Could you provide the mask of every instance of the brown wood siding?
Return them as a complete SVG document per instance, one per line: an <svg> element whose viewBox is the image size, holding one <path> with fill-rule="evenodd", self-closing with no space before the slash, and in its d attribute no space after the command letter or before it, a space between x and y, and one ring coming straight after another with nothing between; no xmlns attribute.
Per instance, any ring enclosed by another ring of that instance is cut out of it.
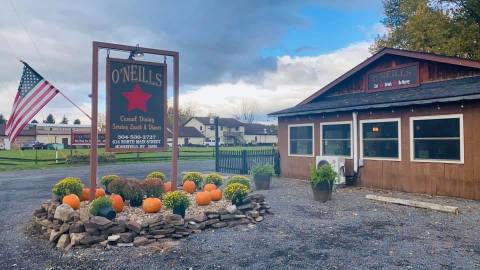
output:
<svg viewBox="0 0 480 270"><path fill-rule="evenodd" d="M401 118L401 161L364 160L364 166L360 169L361 178L359 185L369 187L435 195L440 195L460 197L480 200L480 131L480 101L456 103L445 105L432 105L420 107L407 107L399 109L363 111L358 113L358 120L390 118ZM464 164L459 164L428 162L410 162L410 117L421 116L448 115L446 114L463 114L464 152ZM288 124L315 123L315 134L314 139L315 155L320 155L320 122L326 122L351 120L351 114L343 114L313 115L301 118L279 118L279 145L281 157L281 164L282 176L290 178L308 179L309 169L314 163L315 158L297 157L288 157ZM347 171L351 172L353 168L353 160L347 160Z"/></svg>

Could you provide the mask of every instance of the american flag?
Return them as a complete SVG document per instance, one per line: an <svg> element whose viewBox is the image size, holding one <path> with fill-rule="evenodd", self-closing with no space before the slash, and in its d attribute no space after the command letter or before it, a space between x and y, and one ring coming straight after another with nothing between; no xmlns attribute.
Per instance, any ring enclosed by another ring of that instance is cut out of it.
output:
<svg viewBox="0 0 480 270"><path fill-rule="evenodd" d="M59 90L57 89L47 81L26 63L22 62L24 65L23 72L18 90L13 105L11 115L6 125L6 132L12 144L23 129L30 121L51 99L55 97Z"/></svg>

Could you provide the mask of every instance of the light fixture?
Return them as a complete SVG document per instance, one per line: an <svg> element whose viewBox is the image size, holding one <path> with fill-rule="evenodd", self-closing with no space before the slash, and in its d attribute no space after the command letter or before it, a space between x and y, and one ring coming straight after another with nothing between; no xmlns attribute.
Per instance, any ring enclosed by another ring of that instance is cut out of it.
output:
<svg viewBox="0 0 480 270"><path fill-rule="evenodd" d="M137 44L135 49L131 51L128 59L131 60L136 60L138 58L142 58L144 57L144 53L140 50L139 45L140 44Z"/></svg>
<svg viewBox="0 0 480 270"><path fill-rule="evenodd" d="M373 127L372 128L372 132L377 133L380 131L379 127L375 126Z"/></svg>

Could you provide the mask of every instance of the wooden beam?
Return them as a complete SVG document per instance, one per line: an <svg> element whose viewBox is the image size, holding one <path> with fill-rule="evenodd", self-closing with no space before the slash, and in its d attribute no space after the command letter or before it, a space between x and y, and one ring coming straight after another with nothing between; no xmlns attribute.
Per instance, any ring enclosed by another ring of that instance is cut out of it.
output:
<svg viewBox="0 0 480 270"><path fill-rule="evenodd" d="M372 200L402 205L433 210L450 213L457 214L459 213L459 209L458 207L442 205L438 204L424 202L418 201L408 200L397 198L388 197L373 195L366 195L366 199Z"/></svg>

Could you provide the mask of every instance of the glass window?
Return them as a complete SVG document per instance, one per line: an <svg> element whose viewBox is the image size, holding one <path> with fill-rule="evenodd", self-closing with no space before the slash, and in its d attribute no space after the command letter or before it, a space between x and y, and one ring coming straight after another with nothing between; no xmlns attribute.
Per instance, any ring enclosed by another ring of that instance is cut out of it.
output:
<svg viewBox="0 0 480 270"><path fill-rule="evenodd" d="M293 126L289 127L289 131L290 155L307 155L311 156L313 153L313 125L306 126Z"/></svg>
<svg viewBox="0 0 480 270"><path fill-rule="evenodd" d="M322 126L322 155L331 156L351 156L351 124L326 124Z"/></svg>
<svg viewBox="0 0 480 270"><path fill-rule="evenodd" d="M460 149L461 145L460 130L460 117L454 117L454 118L413 120L413 147L414 159L454 160L457 161L461 160L461 153Z"/></svg>
<svg viewBox="0 0 480 270"><path fill-rule="evenodd" d="M399 138L398 122L396 119L395 121L377 122L370 122L362 123L362 129L363 157L368 158L386 158L399 159Z"/></svg>

